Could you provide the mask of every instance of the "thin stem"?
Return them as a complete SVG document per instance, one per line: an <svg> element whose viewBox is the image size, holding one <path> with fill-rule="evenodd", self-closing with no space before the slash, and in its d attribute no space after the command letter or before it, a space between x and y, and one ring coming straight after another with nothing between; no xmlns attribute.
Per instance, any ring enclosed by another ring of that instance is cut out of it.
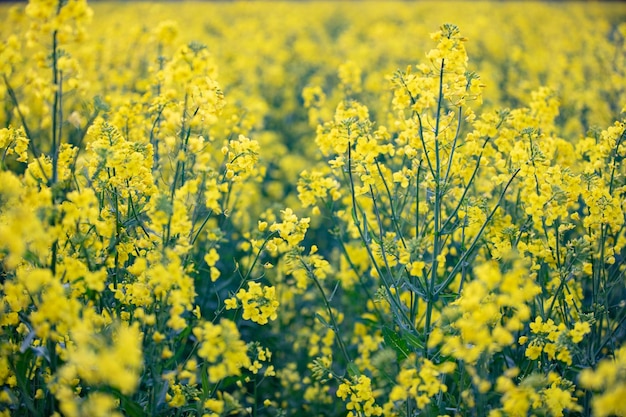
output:
<svg viewBox="0 0 626 417"><path fill-rule="evenodd" d="M324 304L327 310L335 333L335 337L340 347L341 351L349 365L352 361L340 334L338 325L337 323L329 301L321 284L315 274L311 269L309 265L300 257L300 261L310 277L311 277L319 291L323 299Z"/></svg>
<svg viewBox="0 0 626 417"><path fill-rule="evenodd" d="M30 130L26 121L25 117L20 108L16 93L10 84L5 74L3 74L3 78L9 95L22 124L23 129L26 136L29 140L29 147L40 169L40 171L46 181L49 182L49 179L47 175L39 158L40 154Z"/></svg>
<svg viewBox="0 0 626 417"><path fill-rule="evenodd" d="M610 179L609 186L609 195L613 195L614 184L615 172L617 167L616 160L618 156L620 146L622 142L626 137L626 128L622 133L617 141L615 146L613 150L612 161L610 164L612 166Z"/></svg>
<svg viewBox="0 0 626 417"><path fill-rule="evenodd" d="M461 257L453 269L443 283L439 285L434 294L437 295L443 291L451 282L456 274L463 265L475 248L485 229L495 214L495 213L500 206L506 192L521 169L517 169L507 183L500 195L498 201L483 224L466 252Z"/></svg>
<svg viewBox="0 0 626 417"><path fill-rule="evenodd" d="M60 136L61 130L58 126L60 123L60 118L59 108L61 107L62 99L62 88L57 63L58 65L58 46L57 31L55 30L52 35L52 68L53 82L56 87L53 103L52 112L52 125L51 129L52 139L51 155L52 159L52 172L51 185L57 184L58 176L58 151L60 144L61 138Z"/></svg>
<svg viewBox="0 0 626 417"><path fill-rule="evenodd" d="M415 222L415 238L417 239L419 236L419 218L420 214L419 205L419 187L420 183L419 181L420 177L420 173L422 166L422 160L420 159L419 165L417 171L416 177L415 192L415 203L416 207Z"/></svg>
<svg viewBox="0 0 626 417"><path fill-rule="evenodd" d="M161 105L157 110L155 119L152 125L150 132L150 142L153 146L153 164L152 168L153 172L156 172L159 164L159 140L155 136L156 129L159 127L161 118L165 105Z"/></svg>
<svg viewBox="0 0 626 417"><path fill-rule="evenodd" d="M378 207L372 186L370 184L370 194L372 198L373 206L378 226L379 226L379 238L382 258L387 272L391 277L394 286L397 287L397 279L395 279L391 273L391 268L389 264L386 251L384 245L384 233L383 224ZM396 292L394 295L390 290L392 286L387 280L384 275L379 273L381 279L388 292L389 297L394 300L396 310L393 312L402 317L403 320L410 325L410 329L414 331L414 324L410 317L408 317L401 303L396 299L400 295ZM404 328L407 326L400 326Z"/></svg>
<svg viewBox="0 0 626 417"><path fill-rule="evenodd" d="M425 157L430 171L434 178L435 176L436 178L436 174L431 162L426 144L423 133L423 125L420 114L414 111L414 115L416 115L418 119L419 125L419 134Z"/></svg>
<svg viewBox="0 0 626 417"><path fill-rule="evenodd" d="M458 139L461 128L462 118L462 108L463 107L459 106L459 110L457 127L453 141L452 146L448 160L448 164L444 178L444 184L448 183L450 173L456 148L456 144Z"/></svg>
<svg viewBox="0 0 626 417"><path fill-rule="evenodd" d="M373 298L369 289L365 284L366 284L363 278L363 274L360 274L357 267L352 260L350 256L343 240L341 237L336 237L339 244L341 251L349 265L351 270L357 275L360 284L368 299L373 301ZM376 303L373 303L374 309L378 318L382 317L381 313ZM331 216L331 219L337 228L339 229L336 218L335 216Z"/></svg>
<svg viewBox="0 0 626 417"><path fill-rule="evenodd" d="M266 238L259 249L252 263L248 269L248 271L244 277L243 276L244 282L248 280L251 273L260 258L260 256L265 247L271 239L278 235L277 231L273 232L271 232Z"/></svg>
<svg viewBox="0 0 626 417"><path fill-rule="evenodd" d="M483 144L481 152L476 162L476 165L468 182L464 189L462 194L456 206L445 221L442 227L442 230L445 230L458 211L462 205L466 195L469 191L471 185L474 181L478 172L485 147L491 138L488 136Z"/></svg>
<svg viewBox="0 0 626 417"><path fill-rule="evenodd" d="M428 349L428 340L431 328L432 312L436 300L435 293L435 286L437 278L438 264L438 259L441 248L440 236L441 232L440 226L441 220L442 197L441 186L441 165L439 147L439 129L443 97L443 80L445 60L442 60L440 71L439 88L439 93L435 124L434 138L435 142L435 174L434 178L435 184L435 197L433 218L434 224L432 261L430 282L427 287L427 302L424 332L425 339L424 350L425 357L427 357Z"/></svg>
<svg viewBox="0 0 626 417"><path fill-rule="evenodd" d="M415 110L413 110L412 115L417 117L419 126L419 135L427 162L430 171L433 176L435 176L435 173L433 169L432 164L428 155L423 132L423 124L421 119L421 115ZM414 98L403 77L400 77L400 81L409 96L412 106L416 105L416 99Z"/></svg>
<svg viewBox="0 0 626 417"><path fill-rule="evenodd" d="M354 188L354 184L352 174L352 161L351 157L350 144L348 144L348 173L352 198L352 216L361 239L368 254L368 256L378 275L382 281L390 301L390 305L398 314L402 315L404 320L409 323L411 332L416 333L416 331L411 320L405 315L399 302L391 291L391 285L386 281L385 276L379 266L370 246L368 237L361 226L361 223L358 217L356 200ZM367 227L367 220L365 217L365 213L363 211L363 220L366 227ZM404 323L399 323L403 329L407 327Z"/></svg>
<svg viewBox="0 0 626 417"><path fill-rule="evenodd" d="M402 244L404 248L407 248L406 241L405 243L404 237L397 220L397 216L394 207L394 201L391 195L390 190L384 177L378 161L375 161L378 172L381 178L389 200L389 204L391 213L391 218Z"/></svg>
<svg viewBox="0 0 626 417"><path fill-rule="evenodd" d="M352 173L352 164L351 149L351 145L349 142L347 151L348 155L348 174L349 178L351 195L352 205L352 213L353 221L355 222L355 226L360 229L360 222L358 217L357 206L354 183Z"/></svg>
<svg viewBox="0 0 626 417"><path fill-rule="evenodd" d="M434 130L435 139L437 139L439 135L439 129L441 114L443 98L443 80L445 63L445 59L442 59L440 70L439 79L440 77L439 84L439 92L436 116L435 125L435 132ZM435 143L437 147L437 140Z"/></svg>

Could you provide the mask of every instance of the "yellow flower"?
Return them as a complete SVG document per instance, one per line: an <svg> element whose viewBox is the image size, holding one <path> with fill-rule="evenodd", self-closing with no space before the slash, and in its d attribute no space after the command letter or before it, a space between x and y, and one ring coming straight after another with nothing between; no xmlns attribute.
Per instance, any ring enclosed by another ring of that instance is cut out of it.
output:
<svg viewBox="0 0 626 417"><path fill-rule="evenodd" d="M290 249L296 248L298 244L302 241L309 226L310 220L309 218L302 218L300 219L294 214L292 209L286 208L285 210L281 210L281 217L283 221L279 223L273 223L270 227L270 232L278 232L279 236L285 241Z"/></svg>
<svg viewBox="0 0 626 417"><path fill-rule="evenodd" d="M589 322L576 322L573 329L569 331L569 335L573 343L578 343L582 341L585 334L591 333L591 328Z"/></svg>
<svg viewBox="0 0 626 417"><path fill-rule="evenodd" d="M241 374L241 369L251 367L251 362L247 354L247 349L245 343L240 339L240 335L235 323L226 319L221 319L218 325L209 322L205 322L193 329L193 333L201 344L197 353L199 357L205 359L208 364L209 382L216 383L228 376L237 376Z"/></svg>
<svg viewBox="0 0 626 417"><path fill-rule="evenodd" d="M248 289L241 288L236 295L237 299L241 302L243 309L243 318L247 320L251 320L259 324L267 324L269 320L275 320L277 317L277 309L279 305L275 292L275 288L270 286L262 287L260 283L253 282L248 282Z"/></svg>
<svg viewBox="0 0 626 417"><path fill-rule="evenodd" d="M216 249L215 248L211 248L209 252L204 256L204 261L210 266L215 266L216 263L219 259L219 254L218 254Z"/></svg>
<svg viewBox="0 0 626 417"><path fill-rule="evenodd" d="M179 30L177 22L172 20L169 20L160 22L155 28L154 32L156 39L157 37L158 42L164 45L172 45L174 41L175 41L179 34Z"/></svg>
<svg viewBox="0 0 626 417"><path fill-rule="evenodd" d="M236 297L230 297L224 301L225 307L228 310L234 309L238 308L238 302Z"/></svg>
<svg viewBox="0 0 626 417"><path fill-rule="evenodd" d="M258 141L250 139L240 134L237 140L233 140L228 143L227 156L229 160L226 164L226 169L229 174L227 178L233 181L240 181L247 178L253 177L259 173L256 165L260 151L260 146Z"/></svg>
<svg viewBox="0 0 626 417"><path fill-rule="evenodd" d="M343 89L347 91L356 93L361 91L361 70L354 61L348 61L339 66L338 74L340 81L340 85Z"/></svg>
<svg viewBox="0 0 626 417"><path fill-rule="evenodd" d="M304 207L312 206L317 207L318 203L330 199L332 202L340 198L340 184L333 178L325 175L321 172L317 171L311 172L304 170L300 175L297 186L298 196Z"/></svg>
<svg viewBox="0 0 626 417"><path fill-rule="evenodd" d="M422 273L422 272L426 265L425 262L421 261L416 261L411 263L411 266L410 275L420 277Z"/></svg>
<svg viewBox="0 0 626 417"><path fill-rule="evenodd" d="M382 408L375 404L375 399L372 391L370 378L364 375L361 375L350 380L344 380L337 390L336 395L343 400L350 398L346 405L346 409L349 411L350 415L357 416L378 416L382 415Z"/></svg>
<svg viewBox="0 0 626 417"><path fill-rule="evenodd" d="M620 348L616 350L612 358L605 358L598 363L596 369L584 369L580 374L579 380L582 387L599 392L593 396L592 403L593 415L600 417L605 417L615 415L626 415L626 403L624 399L626 395L626 344L623 344Z"/></svg>
<svg viewBox="0 0 626 417"><path fill-rule="evenodd" d="M68 346L67 361L61 368L56 376L57 380L53 385L53 394L62 389L66 382L77 377L87 384L109 386L117 389L125 395L133 394L138 385L143 364L143 357L141 348L142 340L138 325L129 326L122 324L115 327L112 334L106 337L96 329L93 329L91 324L84 321L76 325L71 333L73 343Z"/></svg>
<svg viewBox="0 0 626 417"><path fill-rule="evenodd" d="M182 386L179 384L175 384L170 387L169 391L166 395L165 399L170 407L175 408L182 407L186 402L185 395L184 397Z"/></svg>
<svg viewBox="0 0 626 417"><path fill-rule="evenodd" d="M222 413L224 409L224 401L215 399L207 399L204 403L203 405L205 409L212 411L216 413Z"/></svg>
<svg viewBox="0 0 626 417"><path fill-rule="evenodd" d="M543 346L537 343L533 342L531 342L527 348L525 352L526 357L527 357L532 360L537 360L542 352L543 350Z"/></svg>

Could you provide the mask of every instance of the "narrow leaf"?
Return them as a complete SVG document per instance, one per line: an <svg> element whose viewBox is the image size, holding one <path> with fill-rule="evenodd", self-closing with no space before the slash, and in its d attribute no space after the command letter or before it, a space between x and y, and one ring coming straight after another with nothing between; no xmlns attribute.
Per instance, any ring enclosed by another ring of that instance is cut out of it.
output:
<svg viewBox="0 0 626 417"><path fill-rule="evenodd" d="M349 376L353 377L357 377L361 375L361 374L358 368L355 363L350 362L347 367L347 371Z"/></svg>
<svg viewBox="0 0 626 417"><path fill-rule="evenodd" d="M393 330L385 325L382 330L383 336L385 343L395 351L399 361L408 357L411 352L409 348L406 340L401 337Z"/></svg>
<svg viewBox="0 0 626 417"><path fill-rule="evenodd" d="M411 333L407 332L405 332L402 336L403 340L410 346L416 349L421 349L425 348L423 343L418 337Z"/></svg>
<svg viewBox="0 0 626 417"><path fill-rule="evenodd" d="M334 330L332 326L318 313L315 313L315 317L319 320L321 324L328 328L332 330Z"/></svg>

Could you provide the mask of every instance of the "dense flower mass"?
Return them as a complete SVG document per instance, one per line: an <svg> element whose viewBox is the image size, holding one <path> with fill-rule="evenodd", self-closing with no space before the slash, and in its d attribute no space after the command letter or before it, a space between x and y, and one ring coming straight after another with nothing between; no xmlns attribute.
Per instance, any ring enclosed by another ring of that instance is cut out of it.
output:
<svg viewBox="0 0 626 417"><path fill-rule="evenodd" d="M0 416L391 416L626 416L626 113L626 10L617 3L568 5L464 2L380 3L94 3L78 0L30 0L28 4L0 5L0 329Z"/></svg>

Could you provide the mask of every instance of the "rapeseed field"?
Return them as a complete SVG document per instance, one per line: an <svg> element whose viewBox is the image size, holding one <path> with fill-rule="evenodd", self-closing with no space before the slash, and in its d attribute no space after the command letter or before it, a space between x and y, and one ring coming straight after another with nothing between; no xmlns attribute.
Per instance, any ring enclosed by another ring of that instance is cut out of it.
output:
<svg viewBox="0 0 626 417"><path fill-rule="evenodd" d="M108 417L113 416L490 416L626 416L626 8L619 3L381 2L87 2L83 0L33 0L0 7L0 416Z"/></svg>

